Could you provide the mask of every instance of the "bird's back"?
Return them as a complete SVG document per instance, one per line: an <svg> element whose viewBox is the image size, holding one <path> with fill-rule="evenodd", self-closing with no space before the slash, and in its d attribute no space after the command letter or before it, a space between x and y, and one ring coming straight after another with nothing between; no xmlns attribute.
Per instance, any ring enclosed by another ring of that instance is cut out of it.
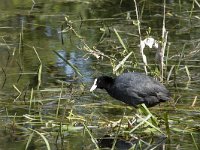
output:
<svg viewBox="0 0 200 150"><path fill-rule="evenodd" d="M148 106L153 106L159 103L160 102L169 100L169 92L165 87L164 85L150 77L145 75L145 74L135 72L131 72L129 73L125 73L117 77L116 78L114 81L113 87L107 92L113 97L130 105L131 105L135 106L139 104L144 103Z"/></svg>

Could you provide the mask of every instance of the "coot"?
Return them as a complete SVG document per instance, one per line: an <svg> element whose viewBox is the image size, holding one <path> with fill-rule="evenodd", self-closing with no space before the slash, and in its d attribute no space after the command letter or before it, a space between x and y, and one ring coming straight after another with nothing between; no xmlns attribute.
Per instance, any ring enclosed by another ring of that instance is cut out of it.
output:
<svg viewBox="0 0 200 150"><path fill-rule="evenodd" d="M164 102L170 100L170 94L168 90L161 83L150 77L145 75L146 74L135 72L128 72L130 73L125 73L115 78L114 78L107 76L102 76L94 80L94 83L90 90L91 91L95 90L96 88L105 89L108 93L112 97L125 103L132 106L137 107L138 104L140 104L144 103L147 107L151 107L156 105L160 103L160 102Z"/></svg>

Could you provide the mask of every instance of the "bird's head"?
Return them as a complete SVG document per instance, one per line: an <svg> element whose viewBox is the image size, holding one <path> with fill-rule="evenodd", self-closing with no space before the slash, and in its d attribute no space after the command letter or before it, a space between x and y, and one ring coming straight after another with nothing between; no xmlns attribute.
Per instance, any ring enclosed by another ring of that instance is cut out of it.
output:
<svg viewBox="0 0 200 150"><path fill-rule="evenodd" d="M95 79L93 84L91 88L90 87L90 92L94 91L96 88L104 89L108 89L113 83L114 79L112 77L106 76L102 76L100 77Z"/></svg>

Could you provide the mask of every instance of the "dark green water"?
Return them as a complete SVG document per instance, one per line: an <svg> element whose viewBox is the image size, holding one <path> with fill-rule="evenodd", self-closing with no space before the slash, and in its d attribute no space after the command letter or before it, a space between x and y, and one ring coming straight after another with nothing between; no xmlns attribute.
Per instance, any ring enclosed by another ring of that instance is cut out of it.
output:
<svg viewBox="0 0 200 150"><path fill-rule="evenodd" d="M121 6L119 1L68 1L50 1L38 0L35 5L30 1L14 0L1 0L0 11L0 84L1 88L0 93L0 116L1 120L0 141L0 149L24 149L30 134L27 130L28 127L41 131L45 128L46 133L53 133L45 135L51 143L51 149L93 149L95 148L89 136L80 131L65 133L63 147L61 146L63 141L58 140L56 145L55 139L57 133L47 128L47 122L52 125L52 121L58 123L60 119L55 119L55 113L58 105L52 101L59 98L61 82L65 80L63 95L63 101L74 101L61 108L60 118L62 118L64 109L66 113L71 110L79 117L90 120L88 123L94 126L98 126L101 119L115 121L119 120L124 111L125 105L108 97L104 91L97 91L95 94L89 93L89 89L95 77L103 74L112 75L112 63L116 65L127 55L122 53L123 49L114 31L116 29L126 45L127 49L134 52L140 65L135 66L136 59L132 56L127 60L126 66L123 71L137 71L144 72L142 61L139 51L139 46L138 29L135 24L136 20L134 1L122 1ZM167 85L176 103L176 110L166 104L149 109L154 113L161 117L167 111L170 121L171 136L163 144L166 149L195 149L200 148L200 136L199 132L200 114L200 104L199 100L200 94L200 35L200 10L197 2L180 0L179 2L168 1L166 8L166 28L168 32L168 45L167 74L173 66L178 70L174 69ZM157 40L161 40L163 17L163 2L157 1L140 1L139 6L139 10L141 17L141 32L144 39L147 35L147 31L151 30L149 34ZM155 70L155 50L151 49L145 49L145 53L147 57L150 69ZM30 93L31 87L35 89L34 98L39 101L43 100L41 105L33 107L30 113L29 108ZM42 63L42 80L40 91L36 91L37 83L37 74L40 63L34 49L37 51ZM54 53L53 50L57 52L71 63L77 67L83 77L78 76L75 71ZM109 127L98 129L93 131L94 137L99 138L111 132ZM92 49L95 49L107 55L98 59L90 52L83 49L86 45ZM45 144L36 138L36 142L32 145L32 149L45 149ZM35 124L26 118L25 114L34 114L35 122L41 122ZM64 21L66 17L73 26L73 30L70 30L69 24ZM106 56L117 58L112 62ZM133 112L131 109L126 115L131 116ZM193 108L191 106L195 99L197 100ZM60 32L65 28L65 32Z"/></svg>

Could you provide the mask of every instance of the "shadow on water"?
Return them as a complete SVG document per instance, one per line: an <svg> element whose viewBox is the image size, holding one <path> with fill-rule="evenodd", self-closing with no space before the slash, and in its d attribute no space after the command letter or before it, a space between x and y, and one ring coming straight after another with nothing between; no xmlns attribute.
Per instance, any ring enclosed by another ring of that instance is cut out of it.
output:
<svg viewBox="0 0 200 150"><path fill-rule="evenodd" d="M1 14L0 31L0 84L1 88L0 95L0 107L1 126L0 135L0 149L24 149L27 145L27 149L42 149L46 148L57 149L111 149L114 144L116 149L190 149L198 149L200 141L199 126L200 121L199 100L200 86L199 73L200 69L199 18L199 3L195 1L181 2L177 3L172 0L166 2L166 27L169 32L165 63L164 83L172 94L175 103L163 104L150 109L151 112L137 110L113 99L104 91L89 92L93 79L101 75L113 75L113 70L132 50L135 56L130 56L116 74L129 71L135 71L144 72L142 58L139 49L139 41L137 22L135 12L134 1L75 1L46 1L42 0L33 4L33 1L23 2L19 1L15 2L3 0L0 9ZM150 36L160 41L162 32L163 20L163 2L157 1L139 1L138 5L141 22L141 34L143 38ZM158 68L155 64L155 49L146 48L145 53L147 57L149 74L155 77L159 76ZM125 50L115 31L119 34L127 49ZM78 75L73 66L78 69L82 76Z"/></svg>

